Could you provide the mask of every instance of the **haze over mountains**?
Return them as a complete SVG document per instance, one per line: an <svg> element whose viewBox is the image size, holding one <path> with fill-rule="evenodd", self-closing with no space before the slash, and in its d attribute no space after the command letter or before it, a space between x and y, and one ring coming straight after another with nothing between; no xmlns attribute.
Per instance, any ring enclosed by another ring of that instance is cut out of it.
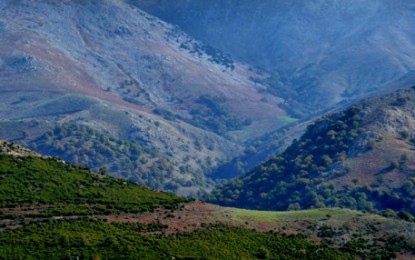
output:
<svg viewBox="0 0 415 260"><path fill-rule="evenodd" d="M256 80L267 84L269 92L284 98L284 103L279 106L285 108L292 116L302 118L324 112L335 106L341 108L360 99L414 84L415 80L414 68L415 34L412 29L414 4L410 1L364 1L360 0L344 1L325 0L321 1L240 1L228 0L222 1L180 0L176 1L154 0L130 0L133 4L171 23L179 25L181 29L194 37L245 61L254 67L267 71L268 80ZM232 177L250 169L274 152L282 152L288 144L285 140L293 138L305 128L300 126L285 133L270 134L249 143L257 151L238 158L220 168L215 174L223 177L225 171Z"/></svg>
<svg viewBox="0 0 415 260"><path fill-rule="evenodd" d="M345 1L335 0L305 1L291 0L287 1L279 0L252 1L248 0L215 0L211 1L195 0L129 0L134 4L167 21L177 25L189 34L251 64L269 72L274 76L273 87L284 87L293 93L288 96L303 106L318 110L330 107L341 101L362 96L384 88L387 84L405 77L414 78L413 71L415 67L415 34L412 29L415 19L413 12L415 5L411 0L389 0L373 1L357 0ZM278 90L280 95L288 95Z"/></svg>
<svg viewBox="0 0 415 260"><path fill-rule="evenodd" d="M200 188L210 190L218 179L227 179L244 173L284 148L304 131L305 124L294 125L296 121L312 120L321 113L345 106L362 98L410 85L415 82L412 72L415 67L415 38L411 25L414 19L410 1L384 1L371 2L354 0L348 3L332 0L307 2L301 1L159 1L152 0L106 1L7 1L0 2L0 97L3 101L0 107L0 137L25 143L34 149L97 169L106 166L113 174L156 188L194 195Z"/></svg>

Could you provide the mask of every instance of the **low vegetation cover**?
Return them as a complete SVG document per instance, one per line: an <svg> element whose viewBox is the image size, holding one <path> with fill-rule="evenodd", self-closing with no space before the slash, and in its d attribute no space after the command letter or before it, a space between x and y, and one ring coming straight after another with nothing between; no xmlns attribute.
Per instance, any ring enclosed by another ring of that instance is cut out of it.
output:
<svg viewBox="0 0 415 260"><path fill-rule="evenodd" d="M189 200L168 193L156 192L125 181L107 176L94 173L85 168L73 166L54 158L23 157L19 158L6 155L0 155L0 204L2 208L32 205L46 205L51 206L40 213L53 215L66 214L112 213L121 211L126 212L140 212L151 211L159 207L176 208Z"/></svg>
<svg viewBox="0 0 415 260"><path fill-rule="evenodd" d="M152 113L162 116L165 120L175 121L176 119L183 120L195 126L206 130L210 130L222 136L227 136L229 131L241 130L241 129L252 124L252 120L248 118L244 120L231 115L225 104L227 100L226 98L213 97L209 95L201 95L196 102L198 106L190 111L192 118L183 118L168 111L163 109L154 109Z"/></svg>
<svg viewBox="0 0 415 260"><path fill-rule="evenodd" d="M305 237L310 238L322 244L358 255L364 259L391 259L402 253L407 254L411 254L412 258L415 251L415 237L412 231L415 227L415 223L410 223L402 220L387 218L377 214L372 214L354 210L334 208L325 208L290 211L263 211L229 208L231 212L228 214L233 221L240 222L260 228L277 226L277 231L282 232L297 232Z"/></svg>
<svg viewBox="0 0 415 260"><path fill-rule="evenodd" d="M260 233L250 230L228 227L220 225L210 226L205 229L189 233L184 233L168 236L141 234L147 229L144 225L115 223L111 224L93 221L65 221L61 220L38 224L31 224L15 230L0 233L0 256L11 259L24 258L47 259L58 259L76 257L84 259L201 259L353 259L348 253L316 245L300 237L288 237L283 235L270 233ZM153 232L162 232L163 226L153 228Z"/></svg>

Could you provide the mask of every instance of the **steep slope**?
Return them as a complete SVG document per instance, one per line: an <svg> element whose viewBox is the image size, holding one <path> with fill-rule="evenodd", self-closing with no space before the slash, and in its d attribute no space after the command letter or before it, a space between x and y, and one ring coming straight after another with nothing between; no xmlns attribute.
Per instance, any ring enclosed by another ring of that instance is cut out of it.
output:
<svg viewBox="0 0 415 260"><path fill-rule="evenodd" d="M264 86L250 81L249 77L259 77L246 66L234 61L219 51L191 38L175 27L121 1L112 0L83 2L75 1L6 1L0 2L0 97L3 102L0 106L0 117L2 121L2 138L30 143L55 127L66 122L85 125L121 140L138 144L156 152L176 166L179 182L199 182L181 194L197 191L199 187L210 188L200 182L209 182L203 176L223 161L239 153L242 142L283 126L286 122L277 119L286 113L277 106L283 100L263 92ZM39 147L43 152L51 147ZM178 164L189 170L181 171ZM197 172L194 177L188 172ZM7 126L21 126L21 129Z"/></svg>
<svg viewBox="0 0 415 260"><path fill-rule="evenodd" d="M5 258L124 258L128 259L181 258L270 258L299 259L351 259L355 256L370 258L405 256L410 257L415 245L415 236L405 230L413 228L414 224L350 210L333 209L296 212L269 212L249 211L227 208L196 202L170 194L158 192L100 174L94 173L83 167L70 165L57 158L20 155L16 156L0 153L0 257ZM14 144L1 142L0 147L16 152L24 150ZM359 245L348 239L352 236L360 240ZM311 240L327 245L320 245Z"/></svg>
<svg viewBox="0 0 415 260"><path fill-rule="evenodd" d="M215 105L216 112L229 116L229 119L259 121L276 117L284 112L275 107L279 100L258 92L262 87L247 80L251 74L242 64L235 63L229 68L204 52L200 43L183 34L178 29L121 2L109 0L84 4L73 2L64 4L59 1L18 1L2 1L2 28L3 32L2 43L3 88L5 93L13 88L13 92L41 90L51 92L78 93L125 106L138 108L135 104L141 105L142 110L166 110L189 121L196 120L189 112L193 109L203 110ZM275 103L260 102L261 98L271 98ZM31 78L31 82L23 82Z"/></svg>
<svg viewBox="0 0 415 260"><path fill-rule="evenodd" d="M415 114L415 88L410 88L386 96L361 103L341 112L324 117L308 127L306 133L283 152L244 176L231 181L212 193L210 201L222 204L241 207L278 210L329 207L344 207L371 211L392 209L409 219L414 219L408 212L415 214L414 158Z"/></svg>
<svg viewBox="0 0 415 260"><path fill-rule="evenodd" d="M344 1L336 0L306 1L291 0L287 1L279 0L215 0L211 1L185 0L172 1L166 0L130 0L130 2L171 23L176 24L187 33L253 65L269 71L274 76L266 81L270 86L270 92L283 96L294 114L305 115L330 107L341 101L364 97L385 88L388 83L407 76L411 76L411 84L415 83L413 72L415 65L415 34L411 28L415 21L413 11L415 7L412 1L404 0L384 0L372 2L361 0Z"/></svg>

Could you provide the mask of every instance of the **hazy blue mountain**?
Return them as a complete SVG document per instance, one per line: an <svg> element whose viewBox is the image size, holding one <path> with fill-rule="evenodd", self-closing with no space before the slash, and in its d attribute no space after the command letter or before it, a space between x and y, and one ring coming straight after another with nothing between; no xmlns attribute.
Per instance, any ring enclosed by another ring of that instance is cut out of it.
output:
<svg viewBox="0 0 415 260"><path fill-rule="evenodd" d="M384 88L389 83L404 77L415 69L415 33L412 27L415 22L415 2L408 0L383 0L377 1L355 0L348 1L332 0L307 1L299 0L214 0L210 1L198 0L129 0L134 4L169 22L176 24L187 33L253 65L268 71L275 76L271 84L280 88L279 84L288 87L294 92L290 95L278 90L279 95L286 95L299 103L315 110L329 107L344 100L364 96Z"/></svg>

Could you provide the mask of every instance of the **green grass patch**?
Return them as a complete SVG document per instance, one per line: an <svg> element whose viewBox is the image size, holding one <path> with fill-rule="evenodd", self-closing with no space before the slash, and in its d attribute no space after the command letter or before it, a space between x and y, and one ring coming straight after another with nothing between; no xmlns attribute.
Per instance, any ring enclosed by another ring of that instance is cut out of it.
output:
<svg viewBox="0 0 415 260"><path fill-rule="evenodd" d="M361 212L352 210L345 209L329 208L324 208L322 209L301 210L297 211L259 211L255 210L235 209L231 209L231 216L236 220L242 220L248 218L255 220L259 222L265 221L266 222L281 222L299 220L316 221L329 217L341 221L357 216L364 215Z"/></svg>

